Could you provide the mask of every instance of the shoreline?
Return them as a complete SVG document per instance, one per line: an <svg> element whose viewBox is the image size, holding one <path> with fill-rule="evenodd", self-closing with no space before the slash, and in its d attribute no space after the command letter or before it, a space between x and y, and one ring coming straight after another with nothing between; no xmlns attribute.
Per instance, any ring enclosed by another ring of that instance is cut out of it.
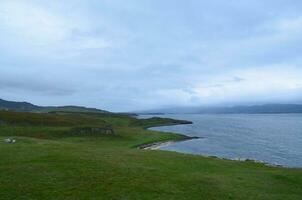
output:
<svg viewBox="0 0 302 200"><path fill-rule="evenodd" d="M182 137L182 139L176 139L161 141L157 141L144 144L141 144L135 147L138 149L143 150L157 150L164 146L180 142L182 142L196 139L200 139L203 137L193 137L182 134L177 133L173 133ZM178 120L178 122L176 123L164 124L160 124L153 126L147 126L143 128L146 130L151 131L153 130L148 130L151 128L169 126L186 125L193 124L193 122L185 120ZM170 134L161 131L160 132L166 134Z"/></svg>
<svg viewBox="0 0 302 200"><path fill-rule="evenodd" d="M175 140L161 141L145 144L140 145L139 144L138 149L145 150L157 150L164 146L167 146L168 145L177 143L191 140L200 139L202 138L200 137L191 137L183 135L182 136L186 137L180 140Z"/></svg>
<svg viewBox="0 0 302 200"><path fill-rule="evenodd" d="M222 160L226 160L238 162L252 162L258 164L262 164L268 167L282 168L291 169L302 169L300 168L294 167L290 167L278 164L270 163L264 161L251 159L247 158L237 158L233 159L220 157L216 156L207 155L190 153L181 152L177 151L172 151L174 152L184 154L199 156L207 158L212 158ZM181 142L198 139L202 139L202 137L190 137L180 140L172 140L156 142L140 145L137 148L141 150L148 150L152 151L157 150L161 150L161 149L160 148L165 146ZM170 151L168 150L163 150L161 151Z"/></svg>

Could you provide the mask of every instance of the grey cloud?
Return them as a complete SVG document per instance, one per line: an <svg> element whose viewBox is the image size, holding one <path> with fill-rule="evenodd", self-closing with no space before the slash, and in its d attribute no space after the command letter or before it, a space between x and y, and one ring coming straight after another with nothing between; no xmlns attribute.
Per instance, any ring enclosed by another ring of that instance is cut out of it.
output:
<svg viewBox="0 0 302 200"><path fill-rule="evenodd" d="M38 93L42 95L55 95L53 96L70 95L72 94L76 91L70 88L65 88L62 86L58 85L58 83L54 81L47 81L32 77L33 78L13 76L15 75L11 76L0 76L0 90L9 90L16 91L21 90L26 91L30 93Z"/></svg>
<svg viewBox="0 0 302 200"><path fill-rule="evenodd" d="M234 77L230 80L226 82L240 82L245 81L245 79L240 77L234 76L236 77Z"/></svg>
<svg viewBox="0 0 302 200"><path fill-rule="evenodd" d="M126 2L122 0L89 1L55 0L50 2L30 0L19 0L15 5L21 2L30 8L37 9L44 8L38 12L51 17L43 30L25 24L26 29L22 29L25 20L11 20L22 25L11 24L3 29L3 21L0 14L0 91L21 101L25 93L28 100L42 104L78 104L116 110L132 110L137 107L155 107L174 103L170 99L158 95L158 91L176 90L183 94L187 100L186 105L216 100L199 97L195 89L199 86L217 89L229 85L245 85L245 78L231 73L237 70L261 69L268 66L285 64L283 68L290 68L291 74L297 72L302 63L300 54L302 41L300 34L295 34L288 30L281 32L276 27L276 23L301 17L302 2L298 0L265 0L228 1L222 0L202 1L190 0L186 1L176 0L157 1L151 0L132 0ZM28 39L42 34L41 30L51 35L39 38L39 42L47 45L40 46ZM298 98L300 90L294 90L288 101ZM258 100L268 101L260 92L253 97ZM243 101L239 93L231 97L237 102ZM280 99L284 91L276 91L276 99ZM47 40L60 31L62 31L52 42ZM0 4L0 12L4 2L10 4L11 0L2 0ZM64 32L56 27L61 27L62 21ZM15 25L20 29L14 30ZM24 31L28 37L24 37ZM19 14L15 11L10 13Z"/></svg>

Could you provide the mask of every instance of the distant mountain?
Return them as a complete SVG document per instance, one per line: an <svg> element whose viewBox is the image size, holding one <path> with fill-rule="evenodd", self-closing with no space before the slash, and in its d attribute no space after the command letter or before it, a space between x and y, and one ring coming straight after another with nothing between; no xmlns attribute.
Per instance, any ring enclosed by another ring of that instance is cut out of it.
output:
<svg viewBox="0 0 302 200"><path fill-rule="evenodd" d="M55 111L74 112L87 112L104 113L108 113L108 111L106 111L94 108L89 108L78 106L40 106L34 105L30 103L26 102L20 102L8 101L1 99L0 100L0 110L20 111L21 112L51 112Z"/></svg>
<svg viewBox="0 0 302 200"><path fill-rule="evenodd" d="M267 104L263 105L243 106L219 107L178 107L163 109L159 109L148 111L139 112L139 114L159 113L172 114L268 114L289 113L302 113L302 105L300 104Z"/></svg>

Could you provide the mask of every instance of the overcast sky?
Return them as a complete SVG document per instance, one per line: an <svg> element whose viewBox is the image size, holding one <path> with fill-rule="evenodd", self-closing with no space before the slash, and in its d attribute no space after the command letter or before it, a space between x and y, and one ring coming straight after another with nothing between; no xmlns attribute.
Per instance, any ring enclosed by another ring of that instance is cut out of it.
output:
<svg viewBox="0 0 302 200"><path fill-rule="evenodd" d="M0 0L0 98L11 100L26 101L41 105L79 105L102 108L114 111L127 111L179 105L194 106L198 105L245 104L253 104L279 102L302 103L302 0L63 0Z"/></svg>

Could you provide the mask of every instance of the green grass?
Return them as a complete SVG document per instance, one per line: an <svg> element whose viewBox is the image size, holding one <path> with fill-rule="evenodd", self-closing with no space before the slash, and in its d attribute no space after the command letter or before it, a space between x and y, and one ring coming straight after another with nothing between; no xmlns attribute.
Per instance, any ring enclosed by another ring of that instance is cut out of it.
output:
<svg viewBox="0 0 302 200"><path fill-rule="evenodd" d="M226 200L230 199L239 200L302 200L302 170L270 167L258 163L248 162L240 162L160 151L137 150L136 146L157 141L180 140L184 136L144 130L152 125L176 124L177 121L166 119L139 120L127 116L112 114L65 113L37 114L2 112L0 116L0 174L0 200L15 199L69 200L82 199L119 200L153 200L160 199L169 200L202 199L209 200L213 199ZM114 134L105 134L101 132L77 135L72 131L80 127L91 127L110 128L114 129ZM17 139L17 144L7 144L1 141L8 137L13 137Z"/></svg>

